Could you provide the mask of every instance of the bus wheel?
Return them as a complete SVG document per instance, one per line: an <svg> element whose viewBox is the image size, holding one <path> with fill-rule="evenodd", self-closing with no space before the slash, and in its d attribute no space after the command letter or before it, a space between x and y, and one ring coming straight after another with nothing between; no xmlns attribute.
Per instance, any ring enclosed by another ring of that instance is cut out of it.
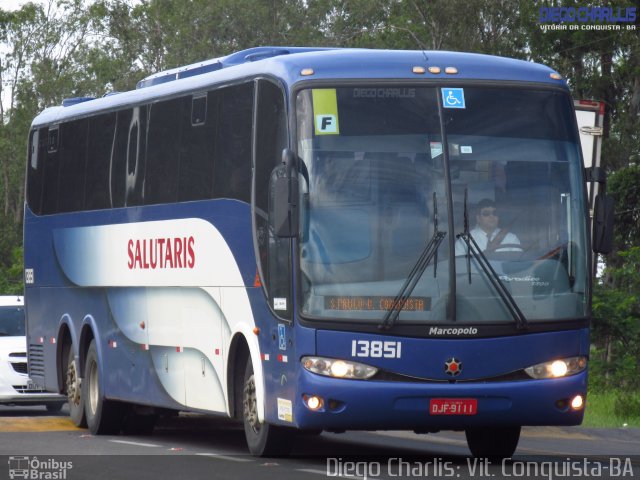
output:
<svg viewBox="0 0 640 480"><path fill-rule="evenodd" d="M122 426L122 421L124 413L124 404L117 402L106 400L100 384L100 371L98 362L98 358L95 340L92 340L87 353L85 367L85 377L82 383L87 425L92 434L118 434Z"/></svg>
<svg viewBox="0 0 640 480"><path fill-rule="evenodd" d="M60 412L63 406L63 403L47 403L45 405L47 412L52 413L56 413Z"/></svg>
<svg viewBox="0 0 640 480"><path fill-rule="evenodd" d="M243 394L243 415L245 435L249 450L251 454L259 456L277 456L286 455L289 453L293 443L293 431L289 429L259 422L257 411L257 401L254 374L251 360L249 359L245 370Z"/></svg>
<svg viewBox="0 0 640 480"><path fill-rule="evenodd" d="M156 414L143 414L136 412L136 405L129 405L123 417L122 428L122 433L125 435L151 435L155 427L158 417Z"/></svg>
<svg viewBox="0 0 640 480"><path fill-rule="evenodd" d="M498 460L511 457L516 450L520 435L521 427L488 427L470 428L465 430L468 446L474 457L488 458Z"/></svg>
<svg viewBox="0 0 640 480"><path fill-rule="evenodd" d="M65 391L67 396L69 408L69 415L73 423L77 426L83 428L87 427L84 405L84 400L82 394L81 383L78 372L72 349L70 350L67 359L67 368L65 378Z"/></svg>

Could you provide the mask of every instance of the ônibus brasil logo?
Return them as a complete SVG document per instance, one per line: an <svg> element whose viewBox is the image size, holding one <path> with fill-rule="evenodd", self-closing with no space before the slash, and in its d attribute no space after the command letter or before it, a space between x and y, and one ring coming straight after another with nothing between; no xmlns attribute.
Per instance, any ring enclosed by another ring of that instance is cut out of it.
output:
<svg viewBox="0 0 640 480"><path fill-rule="evenodd" d="M67 471L73 468L72 462L68 461L62 461L50 458L42 460L37 457L21 456L10 456L8 460L9 477L11 480L16 479L47 480L67 480Z"/></svg>

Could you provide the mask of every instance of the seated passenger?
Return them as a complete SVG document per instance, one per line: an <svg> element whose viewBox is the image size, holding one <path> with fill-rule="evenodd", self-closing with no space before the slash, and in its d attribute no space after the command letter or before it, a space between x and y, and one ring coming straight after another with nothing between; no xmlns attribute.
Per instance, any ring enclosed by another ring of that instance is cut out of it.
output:
<svg viewBox="0 0 640 480"><path fill-rule="evenodd" d="M491 199L485 198L478 203L475 210L476 226L470 232L470 233L482 252L508 252L521 251L520 242L518 238L515 234L509 232L507 228L498 228L499 220L498 213L495 202ZM466 255L467 251L467 247L465 243L461 238L456 243L455 252L456 256Z"/></svg>

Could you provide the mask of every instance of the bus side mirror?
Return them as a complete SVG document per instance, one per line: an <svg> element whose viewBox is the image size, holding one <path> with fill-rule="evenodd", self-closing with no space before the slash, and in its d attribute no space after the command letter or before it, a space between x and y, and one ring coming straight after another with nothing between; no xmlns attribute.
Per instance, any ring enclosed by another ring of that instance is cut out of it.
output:
<svg viewBox="0 0 640 480"><path fill-rule="evenodd" d="M295 162L295 154L286 148L283 152L283 164L275 169L272 175L270 189L270 195L271 199L269 216L271 225L276 236L283 238L289 238L297 236L298 230L298 181Z"/></svg>
<svg viewBox="0 0 640 480"><path fill-rule="evenodd" d="M592 228L593 238L592 244L594 253L607 254L611 252L613 245L613 232L614 210L614 200L611 196L604 194L598 194L595 199L593 218L593 224Z"/></svg>

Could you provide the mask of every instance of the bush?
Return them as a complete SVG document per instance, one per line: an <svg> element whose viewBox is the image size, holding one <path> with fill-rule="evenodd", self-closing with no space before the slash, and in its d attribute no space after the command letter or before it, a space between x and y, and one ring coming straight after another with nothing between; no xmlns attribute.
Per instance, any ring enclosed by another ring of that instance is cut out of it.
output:
<svg viewBox="0 0 640 480"><path fill-rule="evenodd" d="M614 399L614 406L613 410L615 416L626 419L627 418L640 417L640 393L622 392L616 392Z"/></svg>

